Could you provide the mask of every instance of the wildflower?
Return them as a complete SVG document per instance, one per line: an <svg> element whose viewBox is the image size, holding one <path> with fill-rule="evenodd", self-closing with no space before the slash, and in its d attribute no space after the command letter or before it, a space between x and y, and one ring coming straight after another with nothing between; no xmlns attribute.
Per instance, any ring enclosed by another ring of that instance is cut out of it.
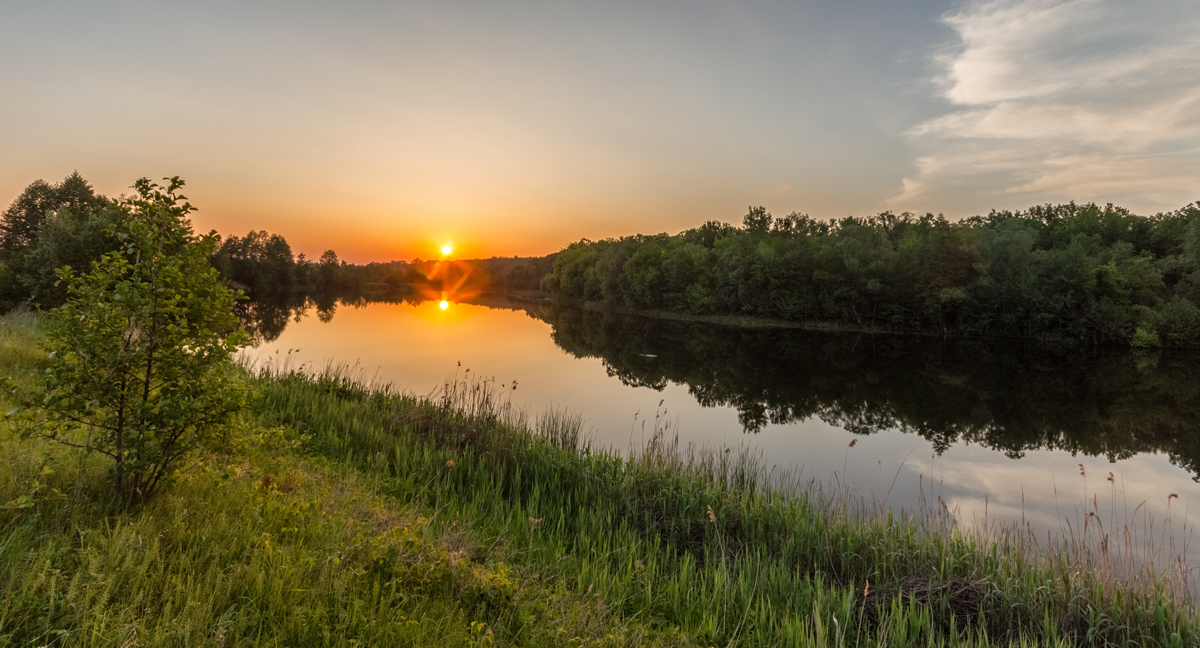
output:
<svg viewBox="0 0 1200 648"><path fill-rule="evenodd" d="M528 518L531 524L535 526L542 521L543 521L544 518L536 518L530 517Z"/></svg>
<svg viewBox="0 0 1200 648"><path fill-rule="evenodd" d="M716 520L714 512L710 504L707 507L707 514L709 522L715 524Z"/></svg>
<svg viewBox="0 0 1200 648"><path fill-rule="evenodd" d="M864 598L868 596L870 584L869 583L869 579L865 582L865 586L863 592L863 596Z"/></svg>
<svg viewBox="0 0 1200 648"><path fill-rule="evenodd" d="M1086 472L1085 471L1084 466L1081 462L1080 464L1078 464L1081 476L1086 476Z"/></svg>
<svg viewBox="0 0 1200 648"><path fill-rule="evenodd" d="M1114 482L1114 474L1111 472L1109 472L1108 476L1107 481L1112 482Z"/></svg>
<svg viewBox="0 0 1200 648"><path fill-rule="evenodd" d="M1170 493L1168 497L1168 500L1179 497L1178 494L1174 493Z"/></svg>
<svg viewBox="0 0 1200 648"><path fill-rule="evenodd" d="M855 438L856 439L852 439L848 446L848 447L852 448L855 447L856 443L857 443L857 439Z"/></svg>
<svg viewBox="0 0 1200 648"><path fill-rule="evenodd" d="M453 467L455 464L454 460L448 460L446 464L446 467Z"/></svg>

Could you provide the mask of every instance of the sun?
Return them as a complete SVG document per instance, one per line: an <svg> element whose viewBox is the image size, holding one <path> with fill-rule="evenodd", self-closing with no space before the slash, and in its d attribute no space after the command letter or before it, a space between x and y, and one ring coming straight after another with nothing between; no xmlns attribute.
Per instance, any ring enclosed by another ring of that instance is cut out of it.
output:
<svg viewBox="0 0 1200 648"><path fill-rule="evenodd" d="M441 252L444 255L450 255L453 250L452 246L450 244L442 245Z"/></svg>
<svg viewBox="0 0 1200 648"><path fill-rule="evenodd" d="M449 304L448 301L442 300L439 304L440 309L444 310L448 309Z"/></svg>

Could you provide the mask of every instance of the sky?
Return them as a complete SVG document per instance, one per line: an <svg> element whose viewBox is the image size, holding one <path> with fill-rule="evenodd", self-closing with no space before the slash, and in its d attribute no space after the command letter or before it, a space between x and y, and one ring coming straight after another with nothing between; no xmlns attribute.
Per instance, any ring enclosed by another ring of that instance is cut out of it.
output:
<svg viewBox="0 0 1200 648"><path fill-rule="evenodd" d="M76 170L105 195L120 196L140 177L182 176L197 228L227 235L262 229L281 234L311 258L330 248L353 262L436 257L447 242L459 258L546 255L575 240L683 230L713 219L738 223L750 205L826 218L899 211L944 213L950 219L1050 202L1112 202L1146 215L1200 201L1200 13L1193 0L742 1L516 2L510 0L405 2L142 2L6 0L0 6L0 205L7 205L34 179L56 182Z"/></svg>

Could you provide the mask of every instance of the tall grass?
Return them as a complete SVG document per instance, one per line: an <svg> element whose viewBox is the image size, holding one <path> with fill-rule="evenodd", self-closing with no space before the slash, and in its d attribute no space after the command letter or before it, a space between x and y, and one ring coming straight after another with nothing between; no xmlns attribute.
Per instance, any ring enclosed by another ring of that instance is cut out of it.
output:
<svg viewBox="0 0 1200 648"><path fill-rule="evenodd" d="M231 435L228 448L193 454L179 482L146 504L130 509L108 492L108 464L58 446L18 439L13 422L0 422L0 502L11 502L0 508L0 646L280 646L581 645L689 645L675 630L643 623L616 624L608 608L511 560L512 548L480 534L472 523L444 523L422 497L403 501L389 496L388 476L306 453L295 431L263 426L251 417ZM0 317L0 361L5 372L27 381L46 361L36 349L36 321ZM10 504L37 482L33 506Z"/></svg>
<svg viewBox="0 0 1200 648"><path fill-rule="evenodd" d="M1070 645L1187 645L1200 640L1196 616L1177 581L1161 577L1127 584L1115 580L1085 543L1037 550L1015 532L994 542L927 515L874 515L865 504L843 496L824 496L784 475L770 474L750 455L681 450L659 426L646 450L627 458L577 442L578 428L560 414L545 416L531 427L515 416L500 387L479 378L451 382L433 398L421 399L362 384L351 373L328 370L320 375L261 372L257 377L263 396L257 409L265 422L301 429L314 451L388 477L386 485L399 500L419 499L437 508L437 525L471 520L483 535L517 550L512 559L600 598L622 618L658 618L702 644L785 645L824 633L834 644L916 645L1026 641Z"/></svg>

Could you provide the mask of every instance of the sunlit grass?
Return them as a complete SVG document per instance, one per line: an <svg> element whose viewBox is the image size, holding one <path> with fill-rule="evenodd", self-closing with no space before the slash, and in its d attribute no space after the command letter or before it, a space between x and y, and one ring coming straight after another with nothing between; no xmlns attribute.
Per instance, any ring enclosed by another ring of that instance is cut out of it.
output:
<svg viewBox="0 0 1200 648"><path fill-rule="evenodd" d="M819 646L1189 645L1197 641L1195 613L1167 579L1122 586L1068 553L1039 554L1019 543L992 544L926 516L888 517L841 493L823 494L763 469L751 454L687 452L657 429L648 448L628 459L586 445L578 414L551 410L530 422L507 401L512 387L487 380L451 380L432 398L415 398L335 368L316 376L260 369L250 378L260 396L226 449L194 456L179 482L142 508L124 509L106 494L106 466L55 447L14 439L11 423L0 430L0 502L10 501L40 479L35 507L0 511L0 646L267 645ZM0 322L0 358L8 372L37 372L41 362L33 319Z"/></svg>
<svg viewBox="0 0 1200 648"><path fill-rule="evenodd" d="M841 641L873 643L886 635L890 645L918 645L991 637L1002 644L1031 638L1050 643L1153 641L1166 646L1195 639L1196 617L1179 583L1167 577L1125 587L1097 565L1085 546L1070 545L1042 555L1015 533L996 544L954 527L933 513L894 518L842 494L824 497L806 484L789 483L787 476L768 475L751 455L682 452L659 432L646 450L630 459L575 443L578 425L561 423L562 415L548 415L530 427L506 403L503 390L487 380L449 382L440 397L429 401L364 386L352 376L334 371L315 377L261 375L263 414L309 431L311 447L326 455L353 461L368 471L388 473L400 498L423 498L439 510L439 523L460 518L479 521L484 534L526 549L516 559L610 602L623 618L659 618L703 644L776 645L781 637L813 637L818 629L836 627ZM438 467L452 463L453 470L433 480Z"/></svg>

